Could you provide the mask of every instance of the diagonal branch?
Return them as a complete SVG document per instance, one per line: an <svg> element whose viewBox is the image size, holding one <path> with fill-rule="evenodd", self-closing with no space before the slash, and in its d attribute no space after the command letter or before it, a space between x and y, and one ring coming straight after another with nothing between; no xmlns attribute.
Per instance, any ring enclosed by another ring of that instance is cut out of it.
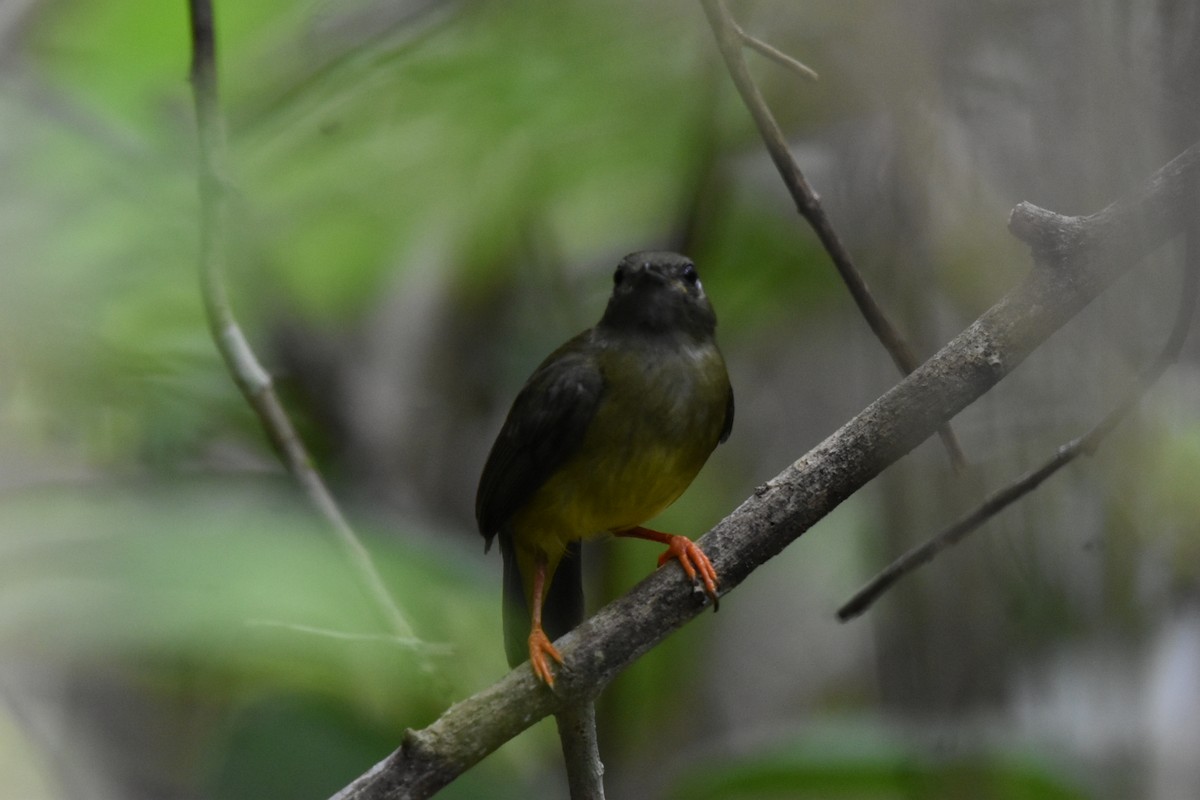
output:
<svg viewBox="0 0 1200 800"><path fill-rule="evenodd" d="M810 80L818 80L819 76L816 72L798 60L767 43L749 34L739 26L735 25L738 34L744 44L764 56Z"/></svg>
<svg viewBox="0 0 1200 800"><path fill-rule="evenodd" d="M595 707L594 701L590 698L566 703L556 712L555 716L567 774L570 800L604 800L603 774L604 768L599 756Z"/></svg>
<svg viewBox="0 0 1200 800"><path fill-rule="evenodd" d="M1025 280L938 353L807 454L764 485L700 540L722 579L723 590L731 590L882 471L932 435L939 427L994 386L1119 276L1168 239L1194 226L1198 212L1193 194L1200 185L1200 146L1198 142L1156 173L1134 193L1089 217L1059 217L1023 204L1016 209L1011 227L1025 241L1036 242L1037 264ZM426 729L408 732L399 748L335 796L335 800L376 800L427 797L561 704L594 698L618 673L704 609L674 568L657 571L557 642L567 665L556 681L557 694L547 690L524 664L492 686L454 705Z"/></svg>
<svg viewBox="0 0 1200 800"><path fill-rule="evenodd" d="M930 539L900 556L857 591L837 612L838 619L844 622L862 614L902 578L931 561L944 550L956 544L1005 508L1031 492L1052 475L1082 455L1092 455L1107 435L1122 421L1168 368L1176 362L1192 325L1200 280L1200 234L1189 230L1183 264L1183 278L1176 317L1169 336L1157 358L1145 369L1120 403L1086 433L1063 445L1041 465L990 495L983 503Z"/></svg>
<svg viewBox="0 0 1200 800"><path fill-rule="evenodd" d="M742 46L749 38L735 22L722 0L701 0L703 6L730 74L799 213L810 225L828 254L864 318L903 375L909 375L919 364L912 349L876 300L825 212L819 199L790 153L783 133L751 75L742 52ZM948 425L937 430L956 470L963 469L966 461L956 437Z"/></svg>
<svg viewBox="0 0 1200 800"><path fill-rule="evenodd" d="M412 629L389 593L366 548L353 531L321 477L277 395L271 377L258 360L235 317L225 284L224 269L227 212L225 200L225 128L219 105L214 20L211 0L189 0L192 52L190 72L199 144L200 245L199 268L206 319L213 339L235 384L258 417L275 451L317 509L330 524L368 594L392 632L399 639L412 640Z"/></svg>

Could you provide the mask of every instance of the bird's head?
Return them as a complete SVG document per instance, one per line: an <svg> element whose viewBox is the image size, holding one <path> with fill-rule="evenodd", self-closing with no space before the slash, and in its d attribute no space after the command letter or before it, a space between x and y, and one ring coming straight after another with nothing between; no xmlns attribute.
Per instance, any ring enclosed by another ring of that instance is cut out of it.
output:
<svg viewBox="0 0 1200 800"><path fill-rule="evenodd" d="M611 330L640 331L655 333L686 333L698 338L711 337L715 331L716 316L706 296L693 262L685 256L671 252L645 251L631 254L622 259L615 270L613 290L600 325Z"/></svg>

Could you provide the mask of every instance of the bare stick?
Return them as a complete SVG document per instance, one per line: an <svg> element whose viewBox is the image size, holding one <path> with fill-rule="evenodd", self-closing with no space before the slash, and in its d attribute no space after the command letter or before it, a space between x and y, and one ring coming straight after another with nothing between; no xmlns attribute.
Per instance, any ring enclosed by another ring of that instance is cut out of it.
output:
<svg viewBox="0 0 1200 800"><path fill-rule="evenodd" d="M877 302L828 218L817 196L790 153L784 135L750 73L741 49L748 38L736 24L722 0L701 0L705 11L730 74L799 213L816 233L864 318L903 375L909 375L919 364L912 350ZM948 425L939 429L938 433L956 470L964 469L966 461L956 437Z"/></svg>
<svg viewBox="0 0 1200 800"><path fill-rule="evenodd" d="M413 631L389 593L366 548L349 525L316 468L277 395L271 377L257 359L233 313L224 278L225 214L225 128L218 101L214 22L211 0L189 0L192 43L192 60L190 72L199 144L200 246L199 267L206 318L213 339L232 378L261 423L274 449L317 509L328 520L368 594L394 635L402 639L412 639Z"/></svg>
<svg viewBox="0 0 1200 800"><path fill-rule="evenodd" d="M1158 357L1145 369L1120 403L1086 433L1063 445L1040 466L990 495L982 504L935 536L899 557L857 591L837 612L839 620L845 622L863 613L902 578L931 561L941 552L960 541L1005 508L1031 492L1053 474L1082 455L1092 455L1104 439L1129 413L1169 366L1175 363L1190 330L1196 305L1197 285L1200 279L1200 235L1188 232L1180 302L1170 335Z"/></svg>
<svg viewBox="0 0 1200 800"><path fill-rule="evenodd" d="M594 701L589 699L565 704L555 715L567 771L570 800L604 800L603 777L604 768L599 756Z"/></svg>
<svg viewBox="0 0 1200 800"><path fill-rule="evenodd" d="M818 80L819 76L815 71L798 60L774 47L768 43L752 36L739 26L735 26L743 42L747 46L788 69L792 70L808 80Z"/></svg>
<svg viewBox="0 0 1200 800"><path fill-rule="evenodd" d="M849 496L937 431L938 427L988 391L1118 277L1169 238L1193 226L1198 212L1192 191L1200 185L1200 146L1198 142L1164 167L1128 197L1089 217L1062 217L1021 205L1013 213L1027 215L1028 230L1055 259L1053 267L1037 266L1024 281L928 361L801 458L763 486L698 541L720 574L724 592L732 591L755 570L820 521ZM570 702L593 698L621 671L705 609L678 575L660 569L556 642L568 668L559 673L553 693L524 664L493 685L458 703L424 729L408 732L399 748L337 794L335 800L390 800L428 797L521 731Z"/></svg>

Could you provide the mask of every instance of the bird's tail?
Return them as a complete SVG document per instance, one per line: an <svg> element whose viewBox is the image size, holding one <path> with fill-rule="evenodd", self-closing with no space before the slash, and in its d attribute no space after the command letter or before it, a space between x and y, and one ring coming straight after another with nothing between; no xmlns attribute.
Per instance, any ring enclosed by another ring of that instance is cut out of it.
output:
<svg viewBox="0 0 1200 800"><path fill-rule="evenodd" d="M580 623L583 618L584 608L580 541L571 542L553 574L543 602L543 628L552 642ZM515 550L509 530L500 530L499 540L503 563L503 625L506 656L511 668L529 659L528 637L531 624L531 615L526 599L523 577L520 572Z"/></svg>

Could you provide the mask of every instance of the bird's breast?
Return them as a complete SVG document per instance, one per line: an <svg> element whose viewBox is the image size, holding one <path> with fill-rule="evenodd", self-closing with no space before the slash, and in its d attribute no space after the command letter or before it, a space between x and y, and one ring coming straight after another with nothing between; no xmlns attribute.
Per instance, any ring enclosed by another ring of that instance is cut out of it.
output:
<svg viewBox="0 0 1200 800"><path fill-rule="evenodd" d="M729 386L724 364L714 344L606 352L599 358L605 381L604 396L577 452L538 491L516 518L518 527L541 530L541 541L554 539L563 543L640 525L666 508L688 487L717 444L724 426Z"/></svg>

